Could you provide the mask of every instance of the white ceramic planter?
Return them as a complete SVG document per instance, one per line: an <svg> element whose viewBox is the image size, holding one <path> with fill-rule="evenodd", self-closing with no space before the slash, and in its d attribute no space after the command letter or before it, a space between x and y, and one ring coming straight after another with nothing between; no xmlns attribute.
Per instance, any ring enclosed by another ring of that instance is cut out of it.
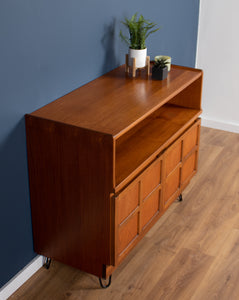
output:
<svg viewBox="0 0 239 300"><path fill-rule="evenodd" d="M147 49L148 48L142 49L133 49L129 48L129 66L132 66L132 58L136 58L136 68L142 68L146 66Z"/></svg>

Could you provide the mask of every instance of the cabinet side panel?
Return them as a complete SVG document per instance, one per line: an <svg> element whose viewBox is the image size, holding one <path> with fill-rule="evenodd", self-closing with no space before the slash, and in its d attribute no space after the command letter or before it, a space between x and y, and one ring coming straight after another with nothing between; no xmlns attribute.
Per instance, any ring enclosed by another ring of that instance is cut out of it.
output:
<svg viewBox="0 0 239 300"><path fill-rule="evenodd" d="M202 86L202 76L199 77L199 78L182 91L169 101L170 104L172 104L184 107L196 109L200 109L201 111L201 106Z"/></svg>
<svg viewBox="0 0 239 300"><path fill-rule="evenodd" d="M110 194L113 189L113 144L111 136L103 134L34 117L27 115L26 121L30 189L35 252L52 258L98 276L102 276L102 264L111 264L112 259L111 242L111 210Z"/></svg>

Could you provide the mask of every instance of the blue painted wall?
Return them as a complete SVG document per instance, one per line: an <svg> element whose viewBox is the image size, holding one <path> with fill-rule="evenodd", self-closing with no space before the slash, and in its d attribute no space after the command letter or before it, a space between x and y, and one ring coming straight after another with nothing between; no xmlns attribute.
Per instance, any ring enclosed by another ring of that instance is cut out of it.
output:
<svg viewBox="0 0 239 300"><path fill-rule="evenodd" d="M162 30L150 37L147 44L151 58L159 54L172 55L173 63L190 66L194 66L195 60L198 19L199 0L153 0L149 1L141 0L49 0L1 0L0 5L0 242L0 255L1 259L0 276L0 287L4 284L30 261L36 256L33 250L27 168L24 120L24 115L50 102L124 62L124 56L127 50L126 46L120 40L118 34L121 27L120 21L125 16L131 16L136 10L147 18L159 24Z"/></svg>

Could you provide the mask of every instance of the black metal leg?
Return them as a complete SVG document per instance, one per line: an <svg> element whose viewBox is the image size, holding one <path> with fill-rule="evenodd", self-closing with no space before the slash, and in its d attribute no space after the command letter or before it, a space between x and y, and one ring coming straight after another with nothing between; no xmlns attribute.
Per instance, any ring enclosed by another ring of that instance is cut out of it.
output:
<svg viewBox="0 0 239 300"><path fill-rule="evenodd" d="M181 202L183 201L182 194L180 194L178 198L178 201Z"/></svg>
<svg viewBox="0 0 239 300"><path fill-rule="evenodd" d="M44 268L49 269L51 262L51 258L46 257L45 263L44 266L43 264Z"/></svg>
<svg viewBox="0 0 239 300"><path fill-rule="evenodd" d="M112 274L111 276L110 274L108 284L104 285L102 282L102 280L103 279L99 278L100 286L103 288L108 288L110 286L111 282L111 278Z"/></svg>

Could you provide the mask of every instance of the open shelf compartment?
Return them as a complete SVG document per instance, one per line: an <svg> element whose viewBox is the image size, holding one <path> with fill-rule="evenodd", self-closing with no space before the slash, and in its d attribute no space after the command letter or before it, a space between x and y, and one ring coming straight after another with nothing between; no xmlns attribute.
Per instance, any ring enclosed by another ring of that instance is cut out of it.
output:
<svg viewBox="0 0 239 300"><path fill-rule="evenodd" d="M183 133L185 129L197 119L201 112L201 109L195 109L182 107L170 104L165 104L132 129L122 136L116 141L116 157L115 166L116 186L120 185L131 175L136 173L141 168L143 168L144 164L150 160L152 160L167 146L174 140Z"/></svg>

